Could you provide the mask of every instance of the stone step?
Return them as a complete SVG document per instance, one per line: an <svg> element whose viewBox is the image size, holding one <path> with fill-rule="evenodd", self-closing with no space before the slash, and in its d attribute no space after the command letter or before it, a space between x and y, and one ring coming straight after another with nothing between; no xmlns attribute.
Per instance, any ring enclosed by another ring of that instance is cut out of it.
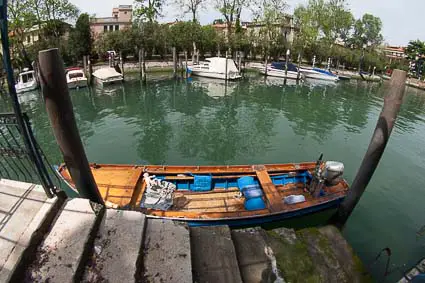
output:
<svg viewBox="0 0 425 283"><path fill-rule="evenodd" d="M230 230L228 226L216 226L212 227L190 227L190 235L192 255L192 266L194 282L211 283L219 282L224 283L228 282L235 283L242 282L234 245L232 239Z"/></svg>
<svg viewBox="0 0 425 283"><path fill-rule="evenodd" d="M103 220L94 244L94 249L92 257L88 263L84 277L84 282L136 282L136 272L137 264L140 253L145 225L145 215L139 212L119 210L107 209Z"/></svg>
<svg viewBox="0 0 425 283"><path fill-rule="evenodd" d="M27 271L26 278L27 282L59 282L63 283L68 282L76 282L80 281L83 274L87 258L91 250L96 233L101 221L104 210L100 209L97 213L93 210L91 203L86 199L77 198L68 201L61 212L49 233L37 251L36 259L30 266Z"/></svg>
<svg viewBox="0 0 425 283"><path fill-rule="evenodd" d="M147 222L144 240L143 261L143 273L140 277L143 282L168 282L183 283L192 282L191 257L191 250L189 232L186 224L169 220L152 219L148 219Z"/></svg>
<svg viewBox="0 0 425 283"><path fill-rule="evenodd" d="M48 199L45 194L41 186L22 182L0 179L0 216L1 220L0 225L0 282L17 282L18 280L11 278L20 277L27 259L31 257L35 250L42 240L50 225L64 201L64 198L56 198Z"/></svg>
<svg viewBox="0 0 425 283"><path fill-rule="evenodd" d="M269 247L267 245L263 236L264 231L260 228L247 228L249 229L231 230L232 237L235 248L242 279L244 283L271 282L275 282L277 277L272 267L272 263L270 257Z"/></svg>

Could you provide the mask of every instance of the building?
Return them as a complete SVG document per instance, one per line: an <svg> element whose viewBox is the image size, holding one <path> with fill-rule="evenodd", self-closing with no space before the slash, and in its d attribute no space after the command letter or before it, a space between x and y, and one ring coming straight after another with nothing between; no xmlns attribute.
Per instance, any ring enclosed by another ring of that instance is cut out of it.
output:
<svg viewBox="0 0 425 283"><path fill-rule="evenodd" d="M289 15L286 15L284 20L282 23L278 23L274 24L274 28L279 29L279 31L290 44L292 44L295 38L295 34L299 29L295 25L293 20L293 16ZM241 27L246 33L258 35L265 26L265 24L261 22L241 22ZM221 21L215 20L212 26L217 32L221 32L226 38L227 34L227 24ZM234 29L234 24L233 27Z"/></svg>
<svg viewBox="0 0 425 283"><path fill-rule="evenodd" d="M45 29L47 25L47 22L43 22L43 23L35 25L30 28L25 29L23 32L19 32L19 36L23 38L23 43L24 47L27 47L32 45L37 42L44 36L46 31ZM62 39L68 40L67 39L69 38L69 34L71 29L71 25L65 22L61 22L59 23L63 26L61 29L64 33L60 35ZM10 31L12 32L9 32L9 37L12 38L16 35L14 31Z"/></svg>
<svg viewBox="0 0 425 283"><path fill-rule="evenodd" d="M131 27L132 21L132 5L120 5L116 8L113 8L112 13L112 17L95 18L91 18L90 26L93 34L97 36L105 32L121 30Z"/></svg>
<svg viewBox="0 0 425 283"><path fill-rule="evenodd" d="M408 56L405 53L405 47L386 46L385 46L383 50L384 53L386 57L390 58L390 61L394 60L392 59L396 59L400 60L404 59Z"/></svg>

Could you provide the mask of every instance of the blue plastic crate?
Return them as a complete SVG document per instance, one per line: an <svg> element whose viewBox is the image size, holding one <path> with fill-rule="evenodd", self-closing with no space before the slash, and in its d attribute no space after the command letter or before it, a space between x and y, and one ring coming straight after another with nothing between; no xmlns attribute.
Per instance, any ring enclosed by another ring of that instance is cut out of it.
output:
<svg viewBox="0 0 425 283"><path fill-rule="evenodd" d="M208 191L212 189L212 176L198 175L194 175L194 183L192 188L191 189L191 190L196 191Z"/></svg>

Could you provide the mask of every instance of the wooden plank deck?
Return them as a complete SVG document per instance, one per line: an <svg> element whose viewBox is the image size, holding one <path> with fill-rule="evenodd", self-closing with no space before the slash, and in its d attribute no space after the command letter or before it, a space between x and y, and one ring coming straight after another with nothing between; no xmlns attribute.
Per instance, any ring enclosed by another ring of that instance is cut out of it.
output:
<svg viewBox="0 0 425 283"><path fill-rule="evenodd" d="M280 194L276 187L273 183L265 167L263 166L254 166L255 171L256 169L256 174L262 188L263 189L268 206L271 212L277 212L281 210L282 203L282 199Z"/></svg>

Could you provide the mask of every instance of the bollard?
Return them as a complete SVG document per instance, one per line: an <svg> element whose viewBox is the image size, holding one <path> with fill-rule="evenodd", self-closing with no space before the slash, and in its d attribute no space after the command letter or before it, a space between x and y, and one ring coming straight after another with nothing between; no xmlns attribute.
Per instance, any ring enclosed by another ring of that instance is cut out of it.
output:
<svg viewBox="0 0 425 283"><path fill-rule="evenodd" d="M62 58L60 57L58 49L54 49L44 50L39 52L39 74L44 101L47 113L57 142L59 146L65 162L76 188L82 197L90 199L91 201L103 204L103 200L99 192L90 168L79 133L76 123L71 100L65 76Z"/></svg>
<svg viewBox="0 0 425 283"><path fill-rule="evenodd" d="M373 175L378 165L390 136L398 114L401 105L405 90L405 87L407 72L399 70L394 70L390 82L388 95L384 99L384 105L377 122L377 124L370 143L359 169L346 198L339 207L337 212L331 217L330 222L341 229L345 224L360 199Z"/></svg>

